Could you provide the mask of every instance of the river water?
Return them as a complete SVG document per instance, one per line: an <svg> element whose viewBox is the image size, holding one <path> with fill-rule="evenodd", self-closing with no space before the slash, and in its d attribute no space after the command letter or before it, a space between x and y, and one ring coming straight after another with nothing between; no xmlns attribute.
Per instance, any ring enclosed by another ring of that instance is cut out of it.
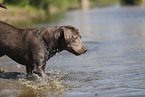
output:
<svg viewBox="0 0 145 97"><path fill-rule="evenodd" d="M3 97L145 97L145 6L126 6L122 7L118 5L115 5L110 7L96 8L85 10L79 10L67 12L66 14L60 15L60 20L54 23L38 24L32 25L35 27L43 27L61 25L75 25L80 29L82 37L82 41L88 50L85 54L78 56L71 54L66 51L61 52L52 58L47 62L46 71L50 78L49 80L41 80L41 82L32 82L25 79L25 67L16 63L5 56L0 59L0 66L8 71L6 74L1 74L0 83L0 96Z"/></svg>

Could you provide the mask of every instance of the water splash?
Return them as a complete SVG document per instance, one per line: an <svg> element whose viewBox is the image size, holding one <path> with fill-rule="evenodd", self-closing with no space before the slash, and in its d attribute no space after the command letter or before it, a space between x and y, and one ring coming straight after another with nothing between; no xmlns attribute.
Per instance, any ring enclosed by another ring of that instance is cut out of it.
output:
<svg viewBox="0 0 145 97"><path fill-rule="evenodd" d="M67 86L63 84L61 79L64 75L62 73L61 74L59 70L55 70L51 69L50 71L46 71L46 75L48 75L44 78L41 78L35 81L31 81L24 79L20 79L18 80L20 84L24 85L26 87L30 88L37 93L43 92L44 95L44 93L47 94L57 96L55 95L59 96L57 95L63 95L63 92L66 91Z"/></svg>

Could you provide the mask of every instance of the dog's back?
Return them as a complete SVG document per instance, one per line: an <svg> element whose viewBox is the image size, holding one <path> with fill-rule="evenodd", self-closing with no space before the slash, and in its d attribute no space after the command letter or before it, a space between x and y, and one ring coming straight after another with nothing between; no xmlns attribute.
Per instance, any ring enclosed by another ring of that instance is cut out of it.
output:
<svg viewBox="0 0 145 97"><path fill-rule="evenodd" d="M13 45L15 45L19 39L18 36L18 32L19 32L17 28L4 22L1 22L0 20L0 43L1 47L0 50L3 50L1 49L8 46L9 47L13 47Z"/></svg>
<svg viewBox="0 0 145 97"><path fill-rule="evenodd" d="M3 34L8 31L13 31L17 29L17 28L11 25L4 22L0 21L0 34Z"/></svg>
<svg viewBox="0 0 145 97"><path fill-rule="evenodd" d="M8 56L17 62L21 64L28 64L25 62L28 62L29 58L28 58L31 47L37 43L37 44L39 43L39 39L37 39L38 29L34 28L27 28L25 29L17 28L11 25L4 22L1 22L0 20L0 57L4 55L7 55Z"/></svg>
<svg viewBox="0 0 145 97"><path fill-rule="evenodd" d="M30 36L29 33L26 33L28 32L22 29L19 29L11 25L4 22L1 22L0 20L0 57L4 55L6 55L17 61L18 62L20 62L16 60L20 60L17 58L21 58L22 56L25 57L25 56L28 51L28 42L25 41L28 41L28 36Z"/></svg>

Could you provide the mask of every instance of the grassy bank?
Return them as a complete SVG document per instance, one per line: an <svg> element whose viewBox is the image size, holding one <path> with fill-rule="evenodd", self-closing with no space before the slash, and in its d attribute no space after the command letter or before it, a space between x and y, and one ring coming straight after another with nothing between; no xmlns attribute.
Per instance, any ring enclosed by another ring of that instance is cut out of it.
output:
<svg viewBox="0 0 145 97"><path fill-rule="evenodd" d="M40 0L4 0L4 4L14 6L25 8L30 7L28 8L33 8L39 10L43 10L47 13L51 14L59 11L64 11L71 8L75 8L79 6L80 2L79 4L80 0L42 0L44 1Z"/></svg>
<svg viewBox="0 0 145 97"><path fill-rule="evenodd" d="M38 19L42 19L46 18L46 14L44 10L40 9L39 10L34 8L31 6L20 7L18 6L14 7L16 6L7 5L8 9L9 10L7 10L0 8L0 21L3 21L14 24L24 21L31 22L31 20L35 20L37 21Z"/></svg>
<svg viewBox="0 0 145 97"><path fill-rule="evenodd" d="M28 24L32 23L32 21L38 21L43 20L47 18L52 16L53 15L61 12L61 13L66 11L67 10L78 8L79 8L80 5L79 0L54 0L56 1L52 0L36 0L38 1L32 0L5 0L4 3L8 8L8 10L7 10L0 8L0 21L4 21L14 24L19 24L19 22L23 22L24 21Z"/></svg>

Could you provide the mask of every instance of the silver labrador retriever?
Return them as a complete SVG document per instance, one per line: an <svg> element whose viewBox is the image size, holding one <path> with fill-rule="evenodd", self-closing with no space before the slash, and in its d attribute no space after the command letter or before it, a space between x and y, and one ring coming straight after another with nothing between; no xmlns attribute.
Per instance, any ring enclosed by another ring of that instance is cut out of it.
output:
<svg viewBox="0 0 145 97"><path fill-rule="evenodd" d="M27 76L29 78L33 77L35 75L39 75L37 76L43 77L45 67L46 63L47 60L58 52L63 51L61 50L66 50L73 54L78 55L84 54L87 50L86 48L81 41L81 36L79 32L78 28L77 28L73 26L61 26L42 28L28 28L24 29L18 28L4 22L0 21L0 57L4 55L6 55L18 63L26 66Z"/></svg>

